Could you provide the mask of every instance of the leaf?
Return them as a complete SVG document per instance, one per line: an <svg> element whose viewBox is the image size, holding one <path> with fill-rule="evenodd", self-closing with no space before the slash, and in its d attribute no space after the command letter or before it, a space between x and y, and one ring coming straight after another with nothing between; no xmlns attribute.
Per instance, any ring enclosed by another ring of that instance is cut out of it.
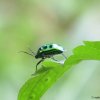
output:
<svg viewBox="0 0 100 100"><path fill-rule="evenodd" d="M84 41L84 44L87 46L91 46L92 47L100 50L100 41L94 41L96 42L92 41Z"/></svg>
<svg viewBox="0 0 100 100"><path fill-rule="evenodd" d="M38 100L40 96L42 96L43 93L48 89L50 85L56 81L58 76L60 75L58 74L60 70L57 71L57 69L56 71L57 67L62 70L63 66L62 68L63 65L59 63L48 61L46 61L44 65L48 65L48 67L44 67L42 68L34 75L36 76L34 76L26 82L24 86L22 87L20 91L18 100ZM41 71L39 71L43 69L45 69L47 69L43 71L45 72ZM53 67L50 67L51 66Z"/></svg>
<svg viewBox="0 0 100 100"><path fill-rule="evenodd" d="M42 67L42 68L38 70L38 72L34 74L34 76L27 81L22 87L19 92L18 99L19 100L40 100L41 97L47 90L49 88L61 77L63 73L69 70L69 68L72 68L74 64L76 64L80 62L82 60L100 60L100 41L93 42L91 41L84 41L85 45L80 46L76 47L73 51L73 55L72 55L66 59L66 60L63 65L63 63L62 63L49 60L47 60L42 63L44 67Z"/></svg>

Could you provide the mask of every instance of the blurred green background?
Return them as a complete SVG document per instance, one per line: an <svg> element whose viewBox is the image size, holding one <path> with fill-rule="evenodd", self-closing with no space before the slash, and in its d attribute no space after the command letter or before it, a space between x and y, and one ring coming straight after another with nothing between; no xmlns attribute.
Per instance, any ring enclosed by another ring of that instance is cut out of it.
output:
<svg viewBox="0 0 100 100"><path fill-rule="evenodd" d="M22 50L27 51L29 46L34 52L36 52L38 47L44 44L49 43L56 43L62 45L67 51L64 55L70 56L72 53L72 49L77 46L82 44L82 41L87 40L95 41L100 40L100 1L98 0L0 0L0 100L17 100L17 98L18 92L20 88L28 78L30 78L32 73L34 73L35 67L34 67L37 62L34 58L22 53L17 53ZM94 96L100 96L100 62L98 61L83 61L68 72L64 74L62 78L52 87L51 87L41 99L42 100L90 100L95 99L91 97Z"/></svg>

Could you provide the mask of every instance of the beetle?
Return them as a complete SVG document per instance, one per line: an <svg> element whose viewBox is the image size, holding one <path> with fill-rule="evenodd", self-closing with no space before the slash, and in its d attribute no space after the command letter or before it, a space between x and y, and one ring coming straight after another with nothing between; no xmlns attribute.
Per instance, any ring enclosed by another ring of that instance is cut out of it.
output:
<svg viewBox="0 0 100 100"><path fill-rule="evenodd" d="M41 59L36 65L36 72L37 70L37 66L47 58L50 58L56 61L58 60L55 60L54 55L62 54L65 59L67 57L62 53L65 51L63 47L57 44L46 44L40 47L39 48L36 54L30 49L28 49L32 52L31 53L25 52L27 51L21 51L29 55L34 56L35 56L36 59L42 58Z"/></svg>

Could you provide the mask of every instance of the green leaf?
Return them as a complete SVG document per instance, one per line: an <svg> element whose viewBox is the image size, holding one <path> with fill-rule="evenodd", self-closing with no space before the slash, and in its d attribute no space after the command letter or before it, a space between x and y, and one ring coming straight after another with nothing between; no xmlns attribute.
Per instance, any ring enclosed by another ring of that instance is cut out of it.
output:
<svg viewBox="0 0 100 100"><path fill-rule="evenodd" d="M18 99L19 100L40 100L41 97L47 90L48 89L61 77L63 73L69 70L69 68L72 68L74 64L76 64L80 62L82 60L100 60L100 41L93 42L91 41L84 41L85 45L80 46L76 47L73 51L73 55L72 55L66 59L66 62L65 60L64 64L60 62L56 62L51 60L47 60L42 63L42 65L45 67L40 68L37 73L34 74L33 77L30 78L22 87L19 92Z"/></svg>
<svg viewBox="0 0 100 100"><path fill-rule="evenodd" d="M100 41L94 41L96 42L92 41L84 41L84 44L87 46L91 46L92 47L100 50Z"/></svg>
<svg viewBox="0 0 100 100"><path fill-rule="evenodd" d="M39 70L36 74L33 74L36 76L34 76L25 83L25 84L21 89L19 93L19 97L18 100L38 100L40 96L44 95L43 94L50 86L52 84L58 79L59 73L60 71L61 70L62 70L63 66L62 64L58 63L51 61L53 62L49 61L45 61L43 65L47 66L48 64L48 67L44 67ZM60 70L55 70L58 68L57 67L60 69Z"/></svg>

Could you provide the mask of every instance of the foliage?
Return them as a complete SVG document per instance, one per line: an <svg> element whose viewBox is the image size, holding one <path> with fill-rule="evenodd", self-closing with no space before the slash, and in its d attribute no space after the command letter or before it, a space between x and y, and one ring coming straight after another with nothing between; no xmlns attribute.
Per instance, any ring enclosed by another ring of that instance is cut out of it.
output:
<svg viewBox="0 0 100 100"><path fill-rule="evenodd" d="M65 64L63 64L59 62L55 62L50 60L47 60L42 63L43 65L43 67L38 70L38 72L33 75L33 77L28 80L22 87L19 92L18 99L19 100L39 100L40 98L47 90L48 89L61 77L63 73L67 71L71 68L76 64L83 60L100 60L100 41L95 41L93 42L89 41L85 41L84 44L86 45L82 45L77 47L73 50L73 55L72 55L66 59L67 60L63 63Z"/></svg>

